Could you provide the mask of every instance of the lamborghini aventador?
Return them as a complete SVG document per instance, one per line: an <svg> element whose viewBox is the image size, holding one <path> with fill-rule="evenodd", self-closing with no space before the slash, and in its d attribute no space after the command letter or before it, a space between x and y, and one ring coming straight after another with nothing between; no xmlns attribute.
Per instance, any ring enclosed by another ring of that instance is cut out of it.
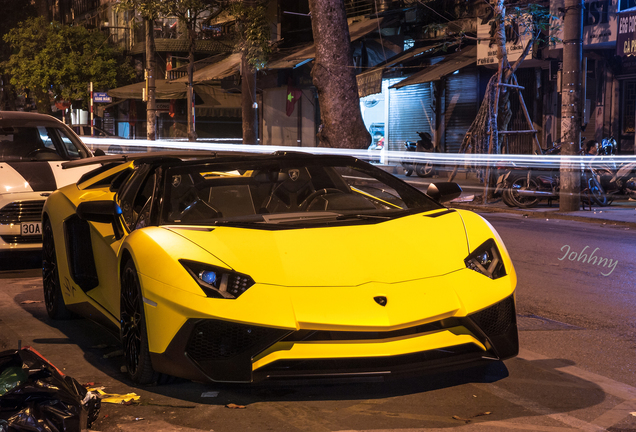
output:
<svg viewBox="0 0 636 432"><path fill-rule="evenodd" d="M98 164L76 183L59 189L47 199L43 212L43 284L47 313L56 320L80 315L101 323L120 337L130 378L138 384L152 383L167 375L200 381L245 382L283 378L380 376L459 367L511 358L518 353L515 301L516 274L504 244L492 226L476 213L448 208L441 204L460 195L461 189L454 183L432 183L426 194L381 169L351 157L285 152L262 154L194 152L159 152L142 154L105 156L65 163L65 168Z"/></svg>

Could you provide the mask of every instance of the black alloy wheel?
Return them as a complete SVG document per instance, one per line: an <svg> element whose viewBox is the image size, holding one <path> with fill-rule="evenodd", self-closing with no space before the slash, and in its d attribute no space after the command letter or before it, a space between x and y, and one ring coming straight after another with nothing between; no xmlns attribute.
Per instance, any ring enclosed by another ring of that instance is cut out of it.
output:
<svg viewBox="0 0 636 432"><path fill-rule="evenodd" d="M73 314L67 309L63 299L58 270L54 237L51 223L48 219L44 221L43 228L42 272L43 278L43 287L45 306L48 314L51 319L62 320L73 318Z"/></svg>
<svg viewBox="0 0 636 432"><path fill-rule="evenodd" d="M427 162L420 163L416 163L415 166L415 171L418 177L428 177L432 175L434 170L433 162L429 161L425 161Z"/></svg>
<svg viewBox="0 0 636 432"><path fill-rule="evenodd" d="M120 333L128 376L137 384L151 384L157 381L158 375L152 367L149 351L147 334L141 289L137 272L133 260L128 260L124 266L121 275Z"/></svg>

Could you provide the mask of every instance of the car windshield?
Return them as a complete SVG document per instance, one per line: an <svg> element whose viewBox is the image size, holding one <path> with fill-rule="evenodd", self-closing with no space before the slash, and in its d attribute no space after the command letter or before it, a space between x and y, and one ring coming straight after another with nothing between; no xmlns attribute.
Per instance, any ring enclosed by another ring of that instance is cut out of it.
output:
<svg viewBox="0 0 636 432"><path fill-rule="evenodd" d="M0 161L8 162L15 161L52 160L65 160L83 158L88 156L87 151L62 128L51 126L30 126L8 127L0 127Z"/></svg>
<svg viewBox="0 0 636 432"><path fill-rule="evenodd" d="M443 207L414 188L382 170L365 163L350 159L326 158L300 158L292 160L280 158L276 159L179 166L170 168L165 175L162 224L214 225L277 224L315 224L355 222L370 223Z"/></svg>

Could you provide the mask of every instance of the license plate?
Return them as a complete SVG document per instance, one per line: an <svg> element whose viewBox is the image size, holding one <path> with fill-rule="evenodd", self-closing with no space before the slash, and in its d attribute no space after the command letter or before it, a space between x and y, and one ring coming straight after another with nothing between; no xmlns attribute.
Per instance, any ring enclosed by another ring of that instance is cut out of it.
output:
<svg viewBox="0 0 636 432"><path fill-rule="evenodd" d="M41 222L25 222L21 223L21 235L24 236L41 236L42 234L42 229Z"/></svg>

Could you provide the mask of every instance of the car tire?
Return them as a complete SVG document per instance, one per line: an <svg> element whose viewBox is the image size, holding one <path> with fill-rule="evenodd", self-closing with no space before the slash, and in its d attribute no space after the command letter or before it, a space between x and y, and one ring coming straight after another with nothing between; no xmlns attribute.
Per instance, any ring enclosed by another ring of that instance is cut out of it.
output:
<svg viewBox="0 0 636 432"><path fill-rule="evenodd" d="M122 268L121 277L120 327L120 334L126 365L127 372L132 381L137 384L144 385L156 383L160 376L153 368L151 363L143 302L138 274L132 260L128 260Z"/></svg>
<svg viewBox="0 0 636 432"><path fill-rule="evenodd" d="M56 251L51 221L46 219L43 224L43 231L42 268L43 282L44 300L47 313L51 319L60 320L67 320L73 318L73 313L67 309L62 294L57 263Z"/></svg>

